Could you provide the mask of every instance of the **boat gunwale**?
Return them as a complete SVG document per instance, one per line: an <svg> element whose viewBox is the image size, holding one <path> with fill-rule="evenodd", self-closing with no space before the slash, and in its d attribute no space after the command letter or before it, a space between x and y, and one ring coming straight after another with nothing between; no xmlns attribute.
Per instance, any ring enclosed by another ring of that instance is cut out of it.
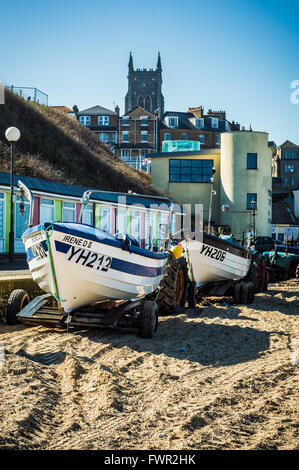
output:
<svg viewBox="0 0 299 470"><path fill-rule="evenodd" d="M25 231L22 236L23 240L28 236L32 234L49 228L53 228L53 230L77 237L86 239L114 247L123 249L122 241L117 239L108 233L107 236L111 238L100 239L95 235L71 228L65 227L66 224L76 224L79 226L86 226L91 228L95 230L98 230L105 234L107 233L99 228L90 225L77 222L56 222L52 223L48 222L43 223L30 228ZM128 245L130 251L134 254L148 258L159 260L162 260L168 257L168 252L157 253L132 245Z"/></svg>

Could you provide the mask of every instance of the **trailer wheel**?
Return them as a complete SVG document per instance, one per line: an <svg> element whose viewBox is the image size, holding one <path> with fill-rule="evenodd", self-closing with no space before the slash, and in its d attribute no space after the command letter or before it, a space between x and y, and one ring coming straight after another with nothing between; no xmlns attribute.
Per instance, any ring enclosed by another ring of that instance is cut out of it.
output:
<svg viewBox="0 0 299 470"><path fill-rule="evenodd" d="M195 281L193 281L189 283L188 288L188 292L187 296L188 306L190 308L196 308L197 302L197 285Z"/></svg>
<svg viewBox="0 0 299 470"><path fill-rule="evenodd" d="M234 289L234 298L233 300L235 304L240 304L241 302L241 283L237 283L239 284L235 284Z"/></svg>
<svg viewBox="0 0 299 470"><path fill-rule="evenodd" d="M7 303L6 314L6 319L8 324L12 325L17 323L17 319L16 315L29 303L29 296L27 292L25 290L21 289L16 289L11 292Z"/></svg>
<svg viewBox="0 0 299 470"><path fill-rule="evenodd" d="M188 277L188 270L185 258L175 258L171 255L171 256L167 264L166 271L161 282L161 288L157 302L160 314L165 315L175 314L181 312L185 307L187 295Z"/></svg>
<svg viewBox="0 0 299 470"><path fill-rule="evenodd" d="M158 324L158 308L157 304L153 301L148 300L144 303L141 311L139 317L139 333L140 337L145 338L152 338L154 334L157 330Z"/></svg>

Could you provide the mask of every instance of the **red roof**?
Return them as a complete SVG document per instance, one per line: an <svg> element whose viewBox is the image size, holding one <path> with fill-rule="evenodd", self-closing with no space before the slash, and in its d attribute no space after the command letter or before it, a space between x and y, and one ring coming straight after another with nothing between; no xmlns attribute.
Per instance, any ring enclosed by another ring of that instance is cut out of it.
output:
<svg viewBox="0 0 299 470"><path fill-rule="evenodd" d="M62 105L64 106L50 106L53 108L58 111L68 113L73 113L74 111L66 106Z"/></svg>

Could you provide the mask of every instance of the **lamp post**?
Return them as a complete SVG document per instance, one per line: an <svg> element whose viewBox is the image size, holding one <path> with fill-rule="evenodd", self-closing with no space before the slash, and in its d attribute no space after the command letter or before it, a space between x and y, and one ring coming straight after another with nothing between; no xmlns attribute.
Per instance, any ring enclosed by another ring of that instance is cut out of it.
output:
<svg viewBox="0 0 299 470"><path fill-rule="evenodd" d="M10 216L10 222L9 245L9 262L14 262L14 212L13 208L14 190L13 180L14 170L14 143L18 141L21 135L19 129L15 127L11 127L6 130L5 135L6 139L11 143L11 179L10 177L11 186L10 195L11 193Z"/></svg>
<svg viewBox="0 0 299 470"><path fill-rule="evenodd" d="M256 236L255 229L255 217L256 205L256 201L254 200L251 201L251 206L253 213L252 212L253 218L253 234L254 240Z"/></svg>
<svg viewBox="0 0 299 470"><path fill-rule="evenodd" d="M211 186L210 201L209 208L208 225L208 234L210 234L211 215L212 211L212 199L216 194L216 192L214 188L214 176L216 172L216 170L213 166L212 171L212 177L210 178Z"/></svg>

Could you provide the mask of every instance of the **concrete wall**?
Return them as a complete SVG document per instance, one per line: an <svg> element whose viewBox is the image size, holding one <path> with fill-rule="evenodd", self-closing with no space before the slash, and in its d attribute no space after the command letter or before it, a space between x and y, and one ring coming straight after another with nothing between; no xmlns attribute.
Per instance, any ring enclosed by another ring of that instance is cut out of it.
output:
<svg viewBox="0 0 299 470"><path fill-rule="evenodd" d="M228 204L230 208L228 212L220 212L220 216L221 224L225 224L230 225L233 233L237 239L241 238L242 232L246 233L249 229L251 219L252 211L247 210L247 193L257 193L257 208L255 220L256 231L257 235L271 236L272 208L272 180L271 175L272 155L271 151L268 147L268 134L263 132L231 132L221 134L221 181L220 193L221 205ZM257 153L257 169L247 169L247 153Z"/></svg>
<svg viewBox="0 0 299 470"><path fill-rule="evenodd" d="M184 153L184 155L179 155L168 153L165 154L161 153L159 157L152 158L151 169L151 181L154 187L164 194L173 198L177 203L188 204L203 204L203 213L204 222L208 220L209 203L210 199L211 183L179 183L169 182L169 158L186 159L192 159L213 160L216 171L214 184L217 194L213 198L212 221L219 225L220 197L220 149L199 150L198 153L180 152L180 154ZM194 213L194 205L191 212Z"/></svg>

